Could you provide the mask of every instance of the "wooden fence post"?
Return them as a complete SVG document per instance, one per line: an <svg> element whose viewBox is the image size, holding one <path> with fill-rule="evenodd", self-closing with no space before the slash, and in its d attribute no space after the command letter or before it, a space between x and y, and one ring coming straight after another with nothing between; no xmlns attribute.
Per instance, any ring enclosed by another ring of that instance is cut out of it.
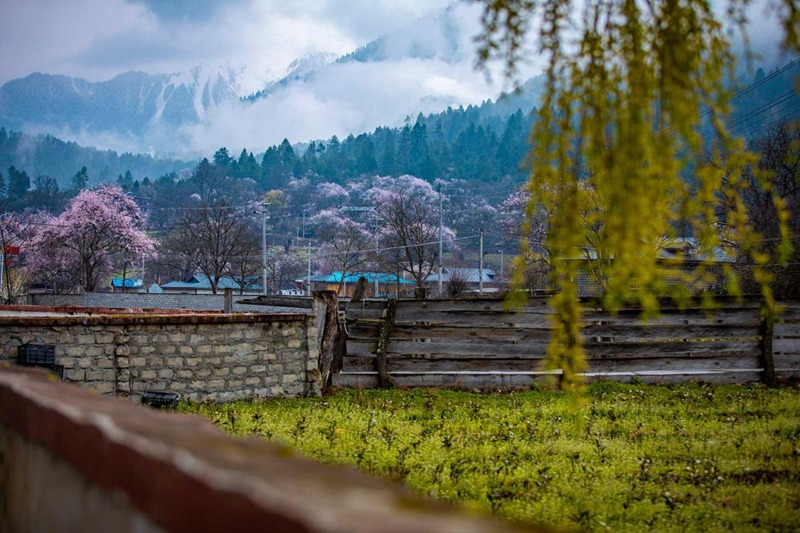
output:
<svg viewBox="0 0 800 533"><path fill-rule="evenodd" d="M396 384L389 374L386 357L386 353L389 337L395 320L397 299L388 299L386 308L383 313L379 334L376 352L376 364L378 375L378 386L381 388L392 388Z"/></svg>
<svg viewBox="0 0 800 533"><path fill-rule="evenodd" d="M233 289L229 288L225 288L224 291L224 310L223 308L224 313L233 313Z"/></svg>
<svg viewBox="0 0 800 533"><path fill-rule="evenodd" d="M763 369L762 381L767 386L772 387L776 385L776 380L774 364L773 344L775 313L775 309L774 304L770 305L765 303L761 309L761 344L760 363Z"/></svg>
<svg viewBox="0 0 800 533"><path fill-rule="evenodd" d="M320 347L319 352L319 367L323 388L328 386L330 382L332 369L338 337L344 333L339 330L338 315L338 297L335 291L314 291L314 311L317 316ZM338 368L341 369L341 363Z"/></svg>

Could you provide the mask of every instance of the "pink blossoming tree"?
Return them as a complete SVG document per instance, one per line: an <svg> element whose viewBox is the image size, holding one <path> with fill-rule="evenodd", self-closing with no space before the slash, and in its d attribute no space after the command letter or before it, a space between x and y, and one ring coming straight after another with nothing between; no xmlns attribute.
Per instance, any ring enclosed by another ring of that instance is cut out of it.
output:
<svg viewBox="0 0 800 533"><path fill-rule="evenodd" d="M342 279L339 284L338 291L342 289L346 275L356 268L365 264L369 258L366 250L374 247L371 235L365 224L353 220L347 216L345 212L335 209L326 209L313 217L310 221L312 225L316 227L316 233L321 242L320 253L322 260L332 267L332 270L342 271Z"/></svg>
<svg viewBox="0 0 800 533"><path fill-rule="evenodd" d="M427 181L412 176L407 175L396 178L377 177L372 188L367 191L368 196L374 205L381 227L379 231L381 246L385 250L381 253L385 266L392 266L411 275L418 287L423 287L434 268L438 252L439 226L438 194ZM454 234L450 228L444 228L443 238L451 248L454 241Z"/></svg>
<svg viewBox="0 0 800 533"><path fill-rule="evenodd" d="M30 241L27 262L32 277L44 279L58 279L88 291L95 291L116 268L126 269L135 259L151 257L154 253L155 243L144 231L144 218L139 207L133 199L115 185L104 185L92 190L85 190L72 200L66 210L57 217L44 214L40 215L36 225L38 229Z"/></svg>

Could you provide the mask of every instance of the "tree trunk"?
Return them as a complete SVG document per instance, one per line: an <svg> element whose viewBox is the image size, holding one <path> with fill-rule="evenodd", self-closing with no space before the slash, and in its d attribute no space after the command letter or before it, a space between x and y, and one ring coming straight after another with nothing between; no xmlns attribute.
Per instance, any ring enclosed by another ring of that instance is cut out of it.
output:
<svg viewBox="0 0 800 533"><path fill-rule="evenodd" d="M329 386L331 379L332 370L335 370L334 361L337 352L336 348L338 343L345 342L339 338L345 335L344 331L340 331L338 319L338 297L335 291L314 291L315 302L320 301L319 305L315 304L315 312L321 315L324 311L324 317L320 339L319 362L318 366L322 380L323 388ZM341 369L341 362L337 364Z"/></svg>
<svg viewBox="0 0 800 533"><path fill-rule="evenodd" d="M380 329L376 353L376 367L378 374L378 386L381 388L393 388L395 384L388 371L386 353L390 334L395 320L397 299L388 299L387 306L383 313L383 318Z"/></svg>

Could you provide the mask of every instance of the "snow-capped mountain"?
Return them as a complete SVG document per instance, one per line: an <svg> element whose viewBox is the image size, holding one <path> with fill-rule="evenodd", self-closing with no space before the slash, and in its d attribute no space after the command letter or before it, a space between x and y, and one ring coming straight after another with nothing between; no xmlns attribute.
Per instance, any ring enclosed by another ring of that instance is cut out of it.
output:
<svg viewBox="0 0 800 533"><path fill-rule="evenodd" d="M308 81L313 77L314 73L333 63L338 59L336 55L323 53L314 53L297 59L291 62L287 68L285 74L278 79L268 82L264 88L253 94L247 96L243 98L246 101L254 101L280 88L286 87L295 82L304 82Z"/></svg>
<svg viewBox="0 0 800 533"><path fill-rule="evenodd" d="M35 74L8 82L0 88L0 126L32 133L47 133L82 144L121 151L135 151L189 157L211 153L222 146L259 151L286 138L296 142L362 133L380 126L401 125L406 117L438 112L452 106L475 104L497 96L505 87L488 83L483 73L474 71L475 47L473 38L480 27L480 6L460 2L452 4L438 16L425 18L378 38L341 57L320 52L292 61L281 75L275 76L272 65L249 65L240 69L201 67L183 73L155 75L130 71L107 81L97 83L57 75Z"/></svg>
<svg viewBox="0 0 800 533"><path fill-rule="evenodd" d="M473 37L477 31L476 18L473 11L467 6L453 4L436 17L418 20L415 24L397 30L386 35L381 36L348 54L338 57L328 54L319 53L306 56L292 62L283 76L276 80L267 84L263 89L245 98L248 102L268 97L272 94L296 85L312 86L317 77L328 79L352 72L346 67L353 64L380 63L387 64L400 61L437 61L450 66L465 62L471 65L474 61L474 46Z"/></svg>
<svg viewBox="0 0 800 533"><path fill-rule="evenodd" d="M126 72L104 82L94 82L58 75L35 73L23 78L10 81L0 87L0 124L10 128L31 131L51 130L87 134L102 133L126 137L140 138L155 130L178 127L202 121L210 109L239 98L238 72L228 67L218 68L201 66L186 72L154 75L141 72Z"/></svg>

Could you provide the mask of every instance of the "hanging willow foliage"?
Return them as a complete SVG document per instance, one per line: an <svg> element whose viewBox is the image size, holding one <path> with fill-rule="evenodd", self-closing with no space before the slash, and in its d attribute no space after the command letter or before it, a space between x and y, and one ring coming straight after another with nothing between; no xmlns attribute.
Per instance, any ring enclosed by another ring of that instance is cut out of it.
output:
<svg viewBox="0 0 800 533"><path fill-rule="evenodd" d="M578 373L587 368L580 337L581 310L576 283L580 259L590 245L595 262L602 259L603 307L613 312L630 303L641 305L645 316L658 312L660 297L669 296L685 304L691 280L709 276L702 268L687 274L685 283L674 284L675 274L658 267L660 244L690 232L702 252L728 246L730 255L747 255L756 266L755 274L770 309L773 304L766 271L757 267L776 259L764 253L760 237L748 223L747 209L737 192L747 185L741 172L757 160L725 127L730 97L726 82L733 79L734 60L726 30L708 1L696 0L483 0L483 33L479 38L479 62L502 58L511 76L525 52L526 39L533 34L539 52L546 58L546 88L532 136L529 216L542 209L550 214L548 244L554 289L555 331L546 360L549 369L562 369L562 386L580 384ZM786 0L776 9L784 25L786 46L797 49L798 10L794 1ZM727 14L732 21L742 24L747 0L729 0ZM725 272L732 292L738 291L736 272ZM777 259L783 261L790 247L786 238ZM715 139L713 154L708 152L710 136ZM517 281L521 282L522 268L517 268ZM770 188L766 178L760 186Z"/></svg>

